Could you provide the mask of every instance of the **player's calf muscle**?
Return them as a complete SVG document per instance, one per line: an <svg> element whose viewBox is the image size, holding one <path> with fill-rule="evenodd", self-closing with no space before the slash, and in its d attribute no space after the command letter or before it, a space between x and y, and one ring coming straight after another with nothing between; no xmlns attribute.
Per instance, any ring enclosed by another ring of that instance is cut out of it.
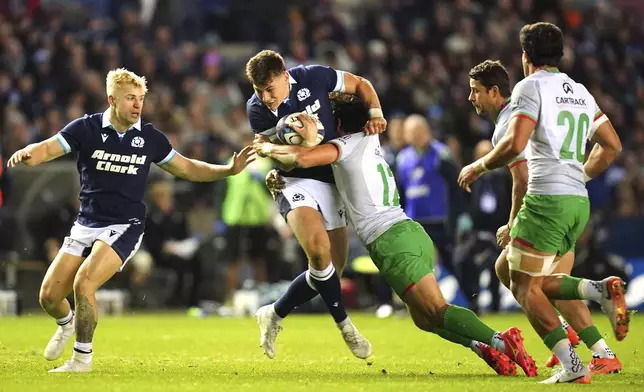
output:
<svg viewBox="0 0 644 392"><path fill-rule="evenodd" d="M97 325L97 321L95 305L90 300L87 295L75 294L76 306L76 311L75 315L76 319L76 329L77 341L81 343L91 343L92 341L94 331Z"/></svg>
<svg viewBox="0 0 644 392"><path fill-rule="evenodd" d="M411 307L415 309L420 314L422 314L431 328L441 327L445 309L448 305L443 296L433 274L428 274L417 283L404 297L405 302Z"/></svg>
<svg viewBox="0 0 644 392"><path fill-rule="evenodd" d="M348 241L347 226L328 231L328 235L330 243L331 260L339 276L341 277L344 269L346 266L348 254Z"/></svg>

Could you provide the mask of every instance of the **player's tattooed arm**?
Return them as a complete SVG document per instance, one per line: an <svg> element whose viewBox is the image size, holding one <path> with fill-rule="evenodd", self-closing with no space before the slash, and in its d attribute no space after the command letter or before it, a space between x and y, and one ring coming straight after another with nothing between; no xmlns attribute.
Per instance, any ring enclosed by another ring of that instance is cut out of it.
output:
<svg viewBox="0 0 644 392"><path fill-rule="evenodd" d="M187 158L178 153L167 163L159 166L165 171L183 179L196 182L212 182L230 176L235 175L242 171L246 166L255 160L255 153L252 146L246 146L238 153L234 153L230 163L223 165L210 164L202 161Z"/></svg>
<svg viewBox="0 0 644 392"><path fill-rule="evenodd" d="M21 163L25 164L26 166L33 167L45 162L50 161L59 157L65 155L65 151L58 138L60 136L53 136L53 137L38 143L31 144L13 154L8 161L8 167L12 168Z"/></svg>
<svg viewBox="0 0 644 392"><path fill-rule="evenodd" d="M370 81L365 78L346 72L344 72L344 88L342 92L349 94L356 95L364 102L369 111L370 120L365 124L364 131L367 135L372 134L383 133L385 130L387 125L378 96L378 95Z"/></svg>

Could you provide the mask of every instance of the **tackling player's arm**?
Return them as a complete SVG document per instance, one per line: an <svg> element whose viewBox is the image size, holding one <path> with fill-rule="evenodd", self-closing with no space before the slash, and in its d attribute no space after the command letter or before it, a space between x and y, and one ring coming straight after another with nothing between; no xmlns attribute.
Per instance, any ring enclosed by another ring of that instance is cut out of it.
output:
<svg viewBox="0 0 644 392"><path fill-rule="evenodd" d="M273 159L285 165L301 168L307 168L317 166L324 166L336 162L339 156L339 152L338 147L331 143L319 145L314 147L307 147L288 145L276 145L269 143L263 143L254 145L259 155L264 155Z"/></svg>
<svg viewBox="0 0 644 392"><path fill-rule="evenodd" d="M230 163L226 165L221 165L211 164L198 160L187 158L176 152L173 157L167 162L159 165L163 170L173 175L186 180L196 182L210 182L219 180L229 176L235 175L242 171L246 166L255 160L254 152L252 146L246 146L238 153L234 153Z"/></svg>
<svg viewBox="0 0 644 392"><path fill-rule="evenodd" d="M600 113L598 118L594 122L593 127L594 131L589 139L595 144L584 166L584 170L587 181L600 174L608 168L617 157L622 150L622 145L620 139L611 123L603 113Z"/></svg>
<svg viewBox="0 0 644 392"><path fill-rule="evenodd" d="M276 145L269 143L256 143L254 147L260 156L265 156L273 159L287 166L305 168L327 165L333 163L338 160L340 154L339 147L332 143L316 145L317 129L316 123L311 116L306 113L299 113L297 117L302 123L302 127L293 126L293 128L303 139L302 146L286 145Z"/></svg>

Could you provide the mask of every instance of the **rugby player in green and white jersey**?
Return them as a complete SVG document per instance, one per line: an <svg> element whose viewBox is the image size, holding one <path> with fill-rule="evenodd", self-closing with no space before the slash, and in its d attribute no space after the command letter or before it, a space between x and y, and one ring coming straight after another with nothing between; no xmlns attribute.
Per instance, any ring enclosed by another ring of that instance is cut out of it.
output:
<svg viewBox="0 0 644 392"><path fill-rule="evenodd" d="M495 147L505 135L512 116L512 111L509 105L510 99L510 85L509 76L504 66L498 61L487 60L472 68L469 73L470 94L469 99L479 115L488 117L495 122L495 129L492 138L492 143ZM562 322L573 347L578 345L580 338L593 353L589 368L593 374L618 373L622 368L621 363L608 346L598 329L593 324L589 309L582 300L553 300L553 305L563 315ZM527 190L528 180L527 160L523 151L508 166L513 179L512 196L512 206L508 224L501 227L497 233L497 240L500 246L504 248L496 262L496 272L499 279L506 287L510 289L510 274L508 266L506 245L509 239L509 229L517 214ZM570 275L574 262L574 252L570 251L563 256L553 271L553 275ZM553 354L545 366L552 367L560 362ZM554 276L544 279L556 279ZM569 326L565 320L569 320Z"/></svg>
<svg viewBox="0 0 644 392"><path fill-rule="evenodd" d="M529 177L527 192L510 232L511 240L507 255L511 278L511 289L536 331L561 362L563 369L543 383L573 382L591 383L590 371L584 366L571 345L549 299L590 299L600 302L610 319L617 339L622 341L628 330L628 314L624 298L623 282L619 278L613 277L597 282L560 275L555 279L543 279L553 273L561 257L574 249L575 243L587 224L590 212L585 181L606 170L621 151L621 142L610 122L599 109L594 99L587 89L556 69L563 55L563 33L553 24L540 22L522 27L520 38L525 78L515 86L510 103L512 115L506 134L489 154L464 168L459 175L459 184L465 189L485 172L508 164L525 149L528 161ZM585 164L585 148L587 138L596 143Z"/></svg>
<svg viewBox="0 0 644 392"><path fill-rule="evenodd" d="M448 340L472 349L501 375L516 375L516 363L530 376L537 376L533 359L525 351L519 329L513 327L500 334L487 326L471 310L448 304L444 299L434 275L435 250L430 238L421 226L406 215L400 206L398 193L392 172L384 158L378 135L365 136L362 129L368 118L368 112L362 103L348 97L331 100L338 133L342 136L327 143L313 147L278 145L267 143L256 143L255 147L260 155L271 157L286 166L307 167L331 164L338 191L345 205L349 219L378 269L394 290L407 305L415 325L422 330L435 333ZM297 116L305 127L295 130L314 145L317 134L317 128L314 121L304 113Z"/></svg>

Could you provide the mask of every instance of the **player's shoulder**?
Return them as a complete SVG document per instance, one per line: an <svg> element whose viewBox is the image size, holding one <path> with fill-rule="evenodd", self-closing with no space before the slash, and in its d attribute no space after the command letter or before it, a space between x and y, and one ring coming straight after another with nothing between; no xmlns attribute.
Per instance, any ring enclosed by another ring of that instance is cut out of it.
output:
<svg viewBox="0 0 644 392"><path fill-rule="evenodd" d="M165 133L160 129L154 126L153 123L149 122L142 121L138 130L136 126L128 132L134 132L135 134L134 138L139 137L136 142L142 147L147 141L151 142L154 146L158 146L158 143L163 143L168 139Z"/></svg>
<svg viewBox="0 0 644 392"><path fill-rule="evenodd" d="M498 129L502 129L507 126L507 123L511 117L512 113L511 105L507 104L502 107L495 121L495 131Z"/></svg>
<svg viewBox="0 0 644 392"><path fill-rule="evenodd" d="M356 132L354 133L348 134L337 138L334 140L349 141L357 141L365 138L367 136L362 132Z"/></svg>
<svg viewBox="0 0 644 392"><path fill-rule="evenodd" d="M157 128L150 122L146 122L142 121L140 125L140 129L143 134L155 134L153 135L165 133L161 130Z"/></svg>
<svg viewBox="0 0 644 392"><path fill-rule="evenodd" d="M519 94L523 92L527 89L537 89L539 82L539 76L535 73L526 77L517 83L516 84L512 92L513 97L517 93Z"/></svg>
<svg viewBox="0 0 644 392"><path fill-rule="evenodd" d="M311 64L307 65L299 65L288 69L287 71L290 77L290 81L292 84L303 83L305 84L316 81L319 77L324 76L330 71L335 72L331 67L317 64Z"/></svg>
<svg viewBox="0 0 644 392"><path fill-rule="evenodd" d="M298 65L296 66L288 69L287 72L289 75L290 81L291 83L300 81L301 82L308 76L309 70L303 65Z"/></svg>
<svg viewBox="0 0 644 392"><path fill-rule="evenodd" d="M81 123L85 126L92 127L99 127L102 125L103 119L103 112L99 112L101 113L96 113L86 114L76 120L77 121Z"/></svg>
<svg viewBox="0 0 644 392"><path fill-rule="evenodd" d="M68 132L76 133L79 132L89 132L93 130L98 130L101 128L102 120L102 113L95 113L91 114L86 114L73 120L63 129L63 133Z"/></svg>
<svg viewBox="0 0 644 392"><path fill-rule="evenodd" d="M361 140L365 138L364 132L355 133L344 135L331 140L329 142L337 144L342 148L346 146L354 146L358 144Z"/></svg>
<svg viewBox="0 0 644 392"><path fill-rule="evenodd" d="M491 139L492 144L495 146L502 138L506 134L508 127L509 122L512 113L511 109L503 110L505 111L500 113L495 126Z"/></svg>

